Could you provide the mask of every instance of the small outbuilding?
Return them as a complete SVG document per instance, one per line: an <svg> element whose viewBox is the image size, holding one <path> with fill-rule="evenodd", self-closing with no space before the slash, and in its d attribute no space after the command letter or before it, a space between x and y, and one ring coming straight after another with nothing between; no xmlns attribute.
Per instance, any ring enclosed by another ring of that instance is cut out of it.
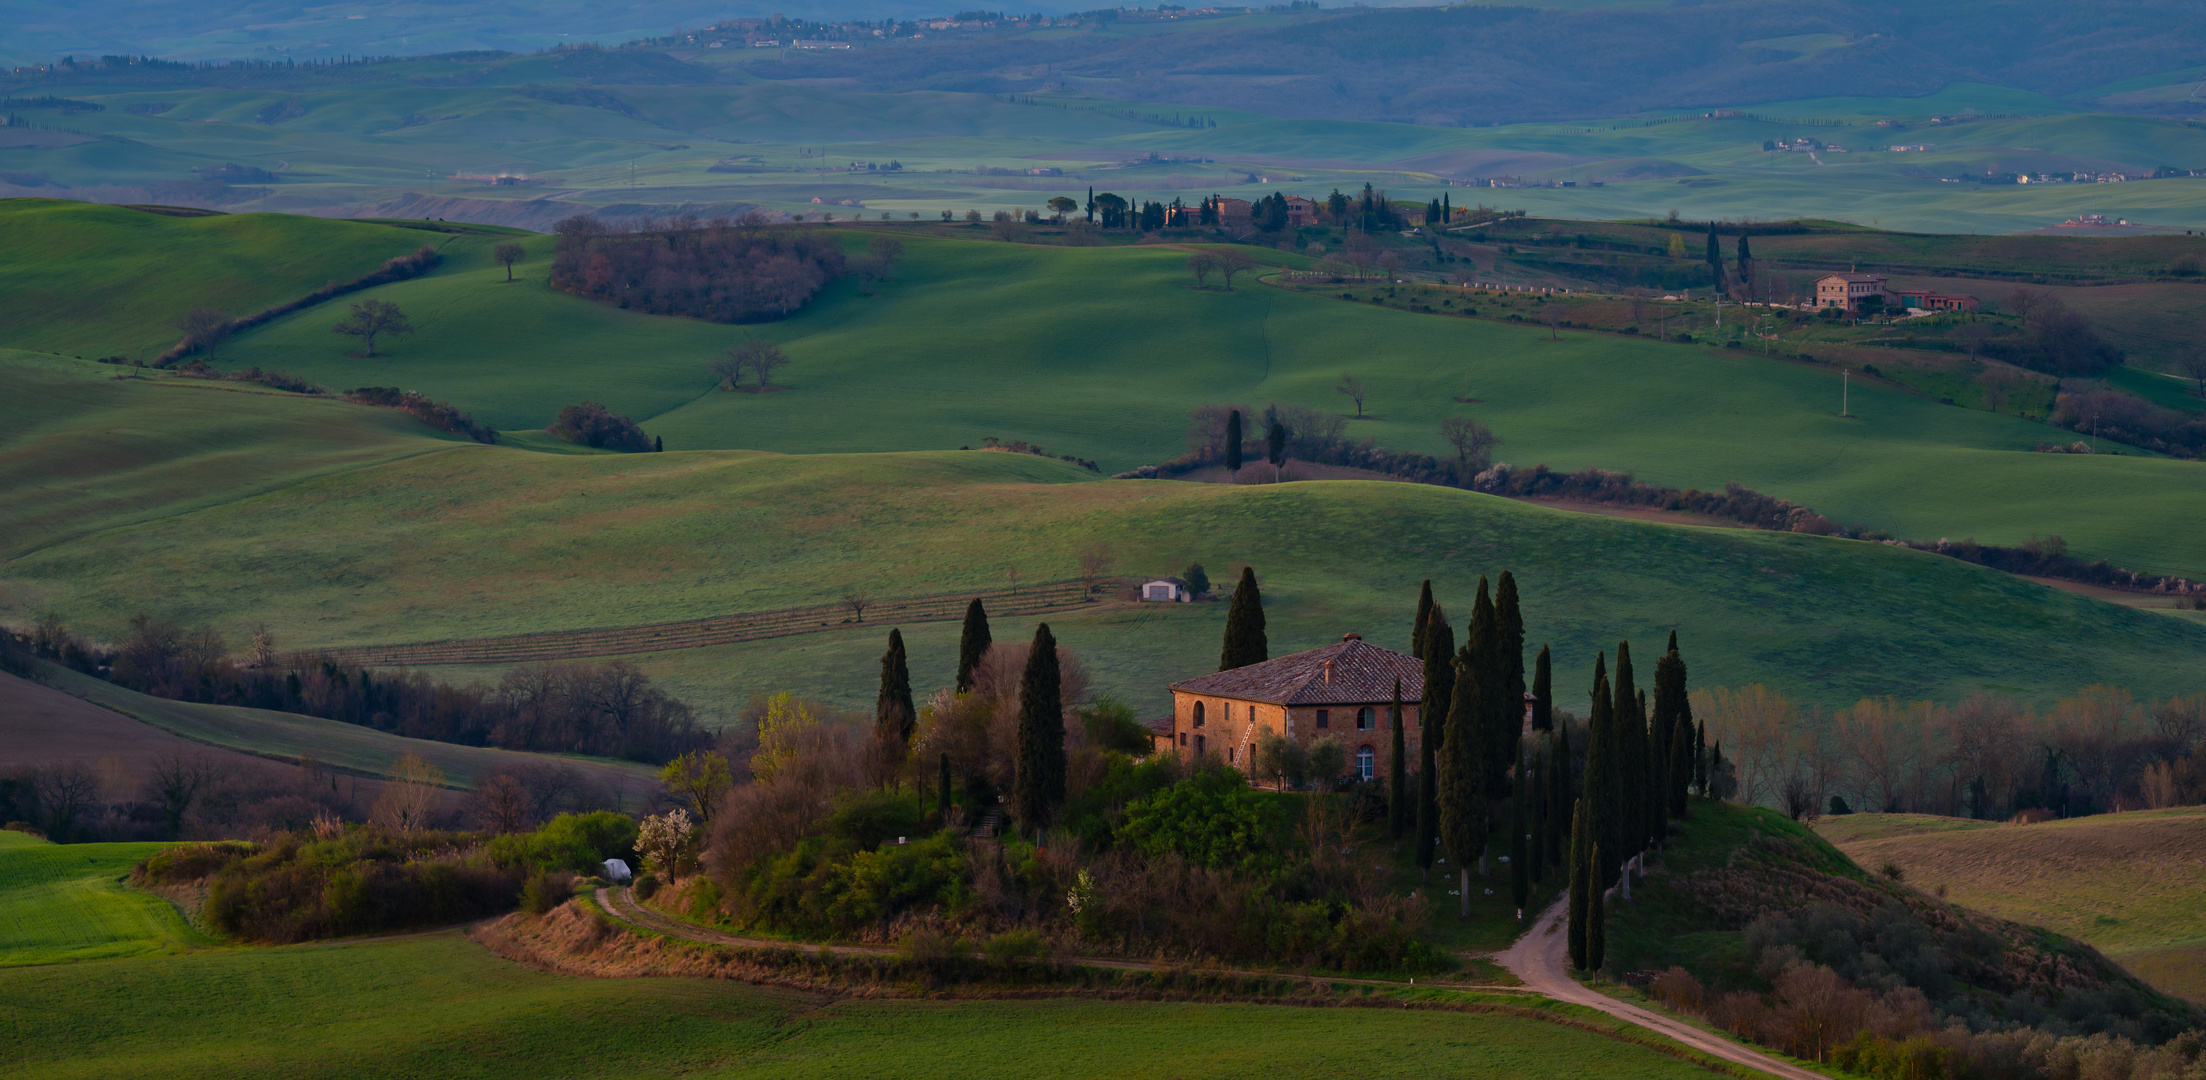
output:
<svg viewBox="0 0 2206 1080"><path fill-rule="evenodd" d="M1190 602L1192 597L1185 581L1174 576L1149 580L1141 586L1141 600L1145 602Z"/></svg>
<svg viewBox="0 0 2206 1080"><path fill-rule="evenodd" d="M631 881L633 875L629 866L623 859L614 858L605 860L602 865L603 875L607 880L618 883Z"/></svg>

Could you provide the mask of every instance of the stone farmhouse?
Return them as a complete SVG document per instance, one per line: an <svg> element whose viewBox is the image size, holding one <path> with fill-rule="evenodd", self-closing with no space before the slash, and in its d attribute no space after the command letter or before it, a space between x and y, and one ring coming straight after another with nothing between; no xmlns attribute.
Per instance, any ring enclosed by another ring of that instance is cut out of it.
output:
<svg viewBox="0 0 2206 1080"><path fill-rule="evenodd" d="M1913 309L1937 311L1977 311L1980 303L1974 296L1946 294L1920 289L1891 289L1883 275L1854 273L1833 273L1818 279L1816 284L1815 307L1837 309L1850 312L1861 310L1866 302L1874 298L1885 307L1902 310Z"/></svg>
<svg viewBox="0 0 2206 1080"><path fill-rule="evenodd" d="M1348 633L1336 644L1172 684L1174 715L1152 727L1161 752L1167 745L1184 759L1211 753L1246 772L1259 737L1267 732L1286 736L1306 746L1324 736L1337 737L1347 748L1351 777L1367 780L1389 774L1392 740L1389 717L1397 679L1402 697L1405 753L1414 761L1421 732L1417 703L1422 693L1422 667L1417 658L1364 642L1358 634Z"/></svg>

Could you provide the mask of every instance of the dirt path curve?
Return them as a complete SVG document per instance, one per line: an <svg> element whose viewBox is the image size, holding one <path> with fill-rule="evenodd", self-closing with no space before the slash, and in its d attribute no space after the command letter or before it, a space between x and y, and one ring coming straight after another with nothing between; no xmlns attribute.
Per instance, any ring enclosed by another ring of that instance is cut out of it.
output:
<svg viewBox="0 0 2206 1080"><path fill-rule="evenodd" d="M1638 1006L1603 995L1577 982L1569 975L1566 962L1568 893L1557 899L1506 952L1495 955L1495 960L1522 980L1526 986L1552 998L1589 1007L1647 1029L1717 1057L1790 1080L1828 1080L1822 1076Z"/></svg>
<svg viewBox="0 0 2206 1080"><path fill-rule="evenodd" d="M635 902L631 887L596 889L595 897L598 905L612 916L636 926L673 937L696 942L760 948L801 948L824 950L839 956L895 956L896 949L878 946L803 945L786 941L746 937L671 919ZM1261 978L1306 978L1313 981L1395 987L1408 986L1398 981L1314 976L1298 976L1287 973L1216 969L1216 974ZM1072 958L1070 962L1085 967L1147 972L1172 970L1174 966L1149 962L1096 958ZM1416 985L1439 989L1486 992L1528 992L1524 988L1479 984L1428 982Z"/></svg>

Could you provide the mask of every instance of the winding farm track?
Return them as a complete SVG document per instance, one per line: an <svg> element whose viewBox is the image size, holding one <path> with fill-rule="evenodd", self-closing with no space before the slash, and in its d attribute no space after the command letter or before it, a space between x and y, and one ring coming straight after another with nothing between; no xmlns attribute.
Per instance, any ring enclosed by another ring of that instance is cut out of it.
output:
<svg viewBox="0 0 2206 1080"><path fill-rule="evenodd" d="M1566 960L1567 936L1564 931L1568 902L1568 893L1558 898L1510 948L1494 958L1536 992L1555 999L1592 1008L1727 1061L1790 1080L1828 1080L1821 1074L1811 1072L1644 1008L1603 995L1577 982L1568 973Z"/></svg>
<svg viewBox="0 0 2206 1080"><path fill-rule="evenodd" d="M1494 958L1525 982L1523 988L1486 985L1430 983L1436 989L1527 992L1591 1008L1726 1061L1790 1080L1829 1080L1824 1077L1640 1007L1602 995L1576 982L1567 972L1564 958L1566 937L1561 931L1567 911L1567 895L1558 899L1508 951ZM650 931L694 942L761 948L790 948L791 942L745 937L670 919L636 903L631 888L599 888L594 895L598 906L615 918ZM1075 962L1083 966L1134 971L1169 971L1168 965L1133 961L1082 958ZM877 946L815 946L838 956L894 956L895 949ZM1326 978L1327 982L1398 986L1394 981ZM1277 972L1227 971L1235 976L1278 977Z"/></svg>

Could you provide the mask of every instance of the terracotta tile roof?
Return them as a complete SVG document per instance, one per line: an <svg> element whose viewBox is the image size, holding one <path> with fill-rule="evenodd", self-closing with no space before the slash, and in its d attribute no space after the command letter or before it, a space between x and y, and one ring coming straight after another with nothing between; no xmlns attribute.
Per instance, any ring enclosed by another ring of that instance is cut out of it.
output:
<svg viewBox="0 0 2206 1080"><path fill-rule="evenodd" d="M1411 656L1366 643L1353 635L1340 643L1172 684L1170 690L1285 705L1324 704L1385 704L1391 701L1395 680L1399 677L1405 706L1418 701L1422 691L1422 665Z"/></svg>
<svg viewBox="0 0 2206 1080"><path fill-rule="evenodd" d="M1156 736L1169 738L1173 736L1175 731L1175 716L1168 715L1163 717L1150 720L1146 724L1147 728Z"/></svg>

